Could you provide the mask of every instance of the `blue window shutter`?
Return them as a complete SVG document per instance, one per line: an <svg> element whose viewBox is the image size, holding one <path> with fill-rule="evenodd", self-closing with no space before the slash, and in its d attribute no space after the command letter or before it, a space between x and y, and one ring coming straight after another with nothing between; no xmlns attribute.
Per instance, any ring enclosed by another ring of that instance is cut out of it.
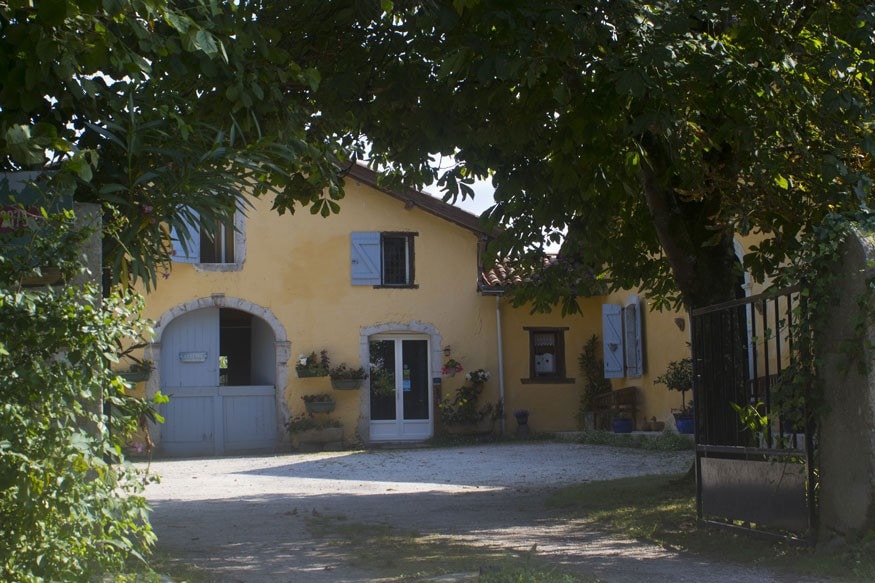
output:
<svg viewBox="0 0 875 583"><path fill-rule="evenodd" d="M623 311L625 358L626 376L635 378L643 376L643 352L641 307L638 296L633 295L628 298Z"/></svg>
<svg viewBox="0 0 875 583"><path fill-rule="evenodd" d="M183 234L175 228L171 228L171 238L173 254L172 261L182 263L200 263L200 234L199 217L198 212L186 207L179 210L179 218L186 228L187 234Z"/></svg>
<svg viewBox="0 0 875 583"><path fill-rule="evenodd" d="M381 285L381 275L381 236L379 232L351 232L351 285Z"/></svg>
<svg viewBox="0 0 875 583"><path fill-rule="evenodd" d="M622 378L624 374L624 359L622 321L623 308L619 305L609 304L603 304L602 309L604 373L605 378Z"/></svg>

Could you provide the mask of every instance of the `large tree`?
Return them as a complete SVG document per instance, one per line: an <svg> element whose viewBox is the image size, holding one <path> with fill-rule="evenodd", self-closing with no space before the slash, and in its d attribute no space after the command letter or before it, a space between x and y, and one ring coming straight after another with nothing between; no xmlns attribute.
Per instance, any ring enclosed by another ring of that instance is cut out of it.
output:
<svg viewBox="0 0 875 583"><path fill-rule="evenodd" d="M153 283L169 265L168 226L183 230L199 219L207 229L245 203L245 194L275 193L278 212L293 211L298 203L326 215L338 209L334 200L342 197L342 182L337 174L338 160L348 158L335 134L337 125L323 121L312 93L320 81L318 70L297 63L300 42L260 17L262 2L243 1L231 3L202 0L14 0L0 4L0 171L48 170L45 192L71 194L78 200L101 203L104 211L105 259L116 281Z"/></svg>
<svg viewBox="0 0 875 583"><path fill-rule="evenodd" d="M642 287L658 299L694 307L733 298L741 271L732 242L737 235L756 234L764 240L745 257L745 267L760 279L794 256L800 237L828 213L865 210L873 197L873 77L875 73L875 6L865 1L752 0L729 3L705 0L546 2L488 0L364 3L340 1L269 7L264 16L281 23L306 14L310 50L298 55L302 63L319 69L322 80L315 94L326 117L351 120L348 146L367 136L371 162L387 166L417 185L437 178L450 198L467 195L466 181L491 176L497 202L485 215L504 229L493 248L497 255L533 267L543 265L543 241L561 243L561 260L518 296L545 306L586 293L593 273L614 287ZM439 169L443 156L455 158L456 165ZM326 26L346 32L325 35Z"/></svg>

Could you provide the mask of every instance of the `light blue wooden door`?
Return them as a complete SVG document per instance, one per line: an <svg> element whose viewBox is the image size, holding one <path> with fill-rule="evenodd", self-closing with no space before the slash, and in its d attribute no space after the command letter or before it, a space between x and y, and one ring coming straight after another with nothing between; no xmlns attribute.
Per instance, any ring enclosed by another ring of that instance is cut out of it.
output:
<svg viewBox="0 0 875 583"><path fill-rule="evenodd" d="M219 308L206 308L184 314L170 323L162 338L161 373L162 391L170 397L170 402L163 406L162 411L166 421L161 428L161 450L168 455L183 456L214 455L222 452L222 423L216 414L216 398L218 393L219 365Z"/></svg>
<svg viewBox="0 0 875 583"><path fill-rule="evenodd" d="M223 337L239 351L231 359L237 358L242 345L244 351L252 354L242 376L248 384L253 379L264 381L274 376L272 371L257 368L273 369L275 362L263 354L275 341L267 328L260 326L238 328L222 324L221 309L207 308L190 312L176 319L169 325L162 338L161 359L161 375L162 391L170 397L170 402L161 408L166 421L161 428L161 453L171 456L201 456L274 450L279 442L276 393L274 385L229 385L220 383L220 363L230 357L222 352Z"/></svg>

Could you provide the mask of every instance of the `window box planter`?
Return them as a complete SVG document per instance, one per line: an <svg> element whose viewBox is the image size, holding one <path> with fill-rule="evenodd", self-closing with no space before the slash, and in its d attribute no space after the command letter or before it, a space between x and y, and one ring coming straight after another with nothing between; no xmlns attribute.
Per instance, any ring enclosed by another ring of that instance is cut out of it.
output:
<svg viewBox="0 0 875 583"><path fill-rule="evenodd" d="M342 441L343 429L340 427L327 427L323 428L306 430L295 434L295 438L299 449L307 451L317 451L339 449L342 447Z"/></svg>
<svg viewBox="0 0 875 583"><path fill-rule="evenodd" d="M305 402L305 406L308 413L329 413L333 411L336 406L336 402L332 400L328 401L317 401Z"/></svg>
<svg viewBox="0 0 875 583"><path fill-rule="evenodd" d="M363 379L332 379L331 382L332 388L336 390L356 390L360 388Z"/></svg>
<svg viewBox="0 0 875 583"><path fill-rule="evenodd" d="M328 375L327 369L304 369L298 368L296 370L298 378L304 378L323 377Z"/></svg>
<svg viewBox="0 0 875 583"><path fill-rule="evenodd" d="M150 371L128 371L124 372L117 373L118 375L128 382L134 383L147 381L150 376Z"/></svg>

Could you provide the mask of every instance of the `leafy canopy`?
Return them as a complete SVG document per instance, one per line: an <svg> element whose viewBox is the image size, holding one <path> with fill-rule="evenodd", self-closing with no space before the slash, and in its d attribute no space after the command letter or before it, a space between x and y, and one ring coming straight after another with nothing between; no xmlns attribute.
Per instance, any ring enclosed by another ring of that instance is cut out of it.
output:
<svg viewBox="0 0 875 583"><path fill-rule="evenodd" d="M259 18L264 3L247 1L229 3L200 0L47 0L37 3L15 0L0 5L0 124L0 171L51 169L48 192L75 192L76 199L104 205L105 237L104 256L116 280L127 284L143 278L151 286L169 266L169 227L185 233L193 223L209 230L218 218L226 218L237 208L246 209L244 194L275 193L274 205L279 212L293 212L297 203L325 216L340 209L335 201L343 196L337 161L346 158L335 138L337 125L322 118L312 93L320 84L319 71L296 62L306 49L293 30L282 30Z"/></svg>
<svg viewBox="0 0 875 583"><path fill-rule="evenodd" d="M760 281L795 254L800 237L830 213L867 210L872 194L872 83L875 70L875 9L870 2L744 1L677 0L657 2L604 0L591 2L458 0L437 2L303 2L315 15L319 10L347 33L317 45L305 64L320 70L321 82L315 93L327 118L355 120L346 139L350 145L366 134L372 164L386 165L415 185L437 180L448 199L471 195L469 184L476 177L491 177L497 201L485 218L505 229L491 249L494 255L537 268L543 264L544 240L561 244L561 260L520 291L519 301L532 300L542 308L563 297L566 310L575 310L574 298L591 290L591 273L617 288L641 287L662 302L697 306L733 298L741 268L735 257L734 238L749 235L760 241L744 259L744 266ZM293 10L274 7L271 18L291 20ZM440 169L445 156L453 156L457 164Z"/></svg>

